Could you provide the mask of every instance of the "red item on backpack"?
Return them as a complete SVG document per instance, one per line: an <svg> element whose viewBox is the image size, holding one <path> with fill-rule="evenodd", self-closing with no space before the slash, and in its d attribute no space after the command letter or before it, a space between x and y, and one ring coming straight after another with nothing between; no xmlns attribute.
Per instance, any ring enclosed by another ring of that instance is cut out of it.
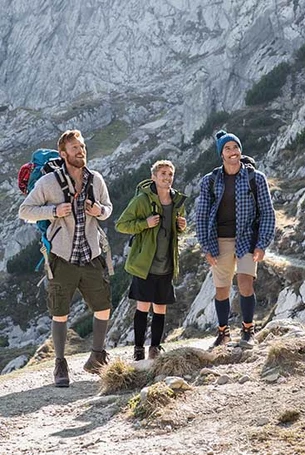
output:
<svg viewBox="0 0 305 455"><path fill-rule="evenodd" d="M28 182L32 171L34 167L34 163L28 162L21 166L18 173L18 184L19 188L24 195L28 195L27 187L28 189Z"/></svg>

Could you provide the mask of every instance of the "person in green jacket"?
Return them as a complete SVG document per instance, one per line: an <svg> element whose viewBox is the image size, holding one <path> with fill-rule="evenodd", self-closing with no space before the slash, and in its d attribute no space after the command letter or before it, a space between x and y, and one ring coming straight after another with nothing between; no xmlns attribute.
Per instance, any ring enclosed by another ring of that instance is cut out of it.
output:
<svg viewBox="0 0 305 455"><path fill-rule="evenodd" d="M134 334L135 338L134 361L145 359L145 350L144 346L148 315L151 305L153 309L153 314L151 328L151 345L149 349L149 358L153 359L159 355L161 349L160 345L164 329L166 309L168 304L173 304L176 300L172 279L178 275L178 234L186 229L185 209L184 204L186 196L172 188L175 172L175 168L172 162L167 160L161 160L154 163L151 168L151 178L138 184L136 194L116 222L116 231L132 235L131 245L125 265L125 270L133 276L129 292L129 298L136 300L137 304L134 320Z"/></svg>

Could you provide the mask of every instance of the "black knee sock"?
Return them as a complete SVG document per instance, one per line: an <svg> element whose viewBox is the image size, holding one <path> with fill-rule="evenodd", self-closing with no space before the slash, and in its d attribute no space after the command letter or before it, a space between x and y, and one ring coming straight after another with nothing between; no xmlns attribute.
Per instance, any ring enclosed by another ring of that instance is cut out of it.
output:
<svg viewBox="0 0 305 455"><path fill-rule="evenodd" d="M65 347L67 335L67 322L60 322L52 320L52 325L51 329L52 333L52 337L54 346L55 354L56 358L64 358Z"/></svg>
<svg viewBox="0 0 305 455"><path fill-rule="evenodd" d="M230 305L229 298L226 299L221 301L216 299L215 300L215 307L218 319L219 326L221 327L227 325L228 325L229 316L230 312Z"/></svg>
<svg viewBox="0 0 305 455"><path fill-rule="evenodd" d="M160 345L164 329L165 321L165 314L163 314L153 313L153 316L151 326L151 346L158 346Z"/></svg>
<svg viewBox="0 0 305 455"><path fill-rule="evenodd" d="M249 323L253 322L254 312L256 304L256 298L255 294L250 295L252 296L247 296L247 297L240 295L240 303L241 311L243 319L243 322L248 323Z"/></svg>
<svg viewBox="0 0 305 455"><path fill-rule="evenodd" d="M137 309L134 316L134 338L135 346L144 347L146 329L147 325L148 312L143 312Z"/></svg>
<svg viewBox="0 0 305 455"><path fill-rule="evenodd" d="M108 325L108 320L102 320L98 319L95 317L93 317L93 341L92 350L101 352L104 348L104 344Z"/></svg>

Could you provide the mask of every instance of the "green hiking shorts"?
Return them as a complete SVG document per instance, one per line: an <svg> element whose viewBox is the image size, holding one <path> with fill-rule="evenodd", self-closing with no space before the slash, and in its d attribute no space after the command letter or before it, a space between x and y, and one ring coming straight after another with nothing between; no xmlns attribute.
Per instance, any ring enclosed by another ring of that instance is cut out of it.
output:
<svg viewBox="0 0 305 455"><path fill-rule="evenodd" d="M93 259L90 263L80 266L70 263L50 252L49 260L54 279L48 280L48 290L47 305L51 316L64 316L69 314L70 310L70 304L74 294L77 289L79 290L89 308L93 312L111 309L111 295L109 278L104 258L100 256Z"/></svg>

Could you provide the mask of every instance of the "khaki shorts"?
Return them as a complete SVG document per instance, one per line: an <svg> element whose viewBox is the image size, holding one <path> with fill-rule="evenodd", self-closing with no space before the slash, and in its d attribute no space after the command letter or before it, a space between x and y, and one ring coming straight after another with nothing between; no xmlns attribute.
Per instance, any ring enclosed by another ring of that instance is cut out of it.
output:
<svg viewBox="0 0 305 455"><path fill-rule="evenodd" d="M235 272L238 274L245 274L250 275L256 278L257 268L257 264L253 260L253 254L249 253L245 254L242 258L237 258L235 254L235 238L218 238L219 251L219 255L217 258L217 265L212 267L212 274L215 287L224 287L231 286Z"/></svg>
<svg viewBox="0 0 305 455"><path fill-rule="evenodd" d="M89 308L93 312L111 309L111 302L110 283L104 259L100 257L95 258L89 263L83 266L74 265L51 253L49 259L54 278L48 281L48 294L47 301L49 312L52 316L64 316L69 314L70 310L70 303L77 288L79 290Z"/></svg>

